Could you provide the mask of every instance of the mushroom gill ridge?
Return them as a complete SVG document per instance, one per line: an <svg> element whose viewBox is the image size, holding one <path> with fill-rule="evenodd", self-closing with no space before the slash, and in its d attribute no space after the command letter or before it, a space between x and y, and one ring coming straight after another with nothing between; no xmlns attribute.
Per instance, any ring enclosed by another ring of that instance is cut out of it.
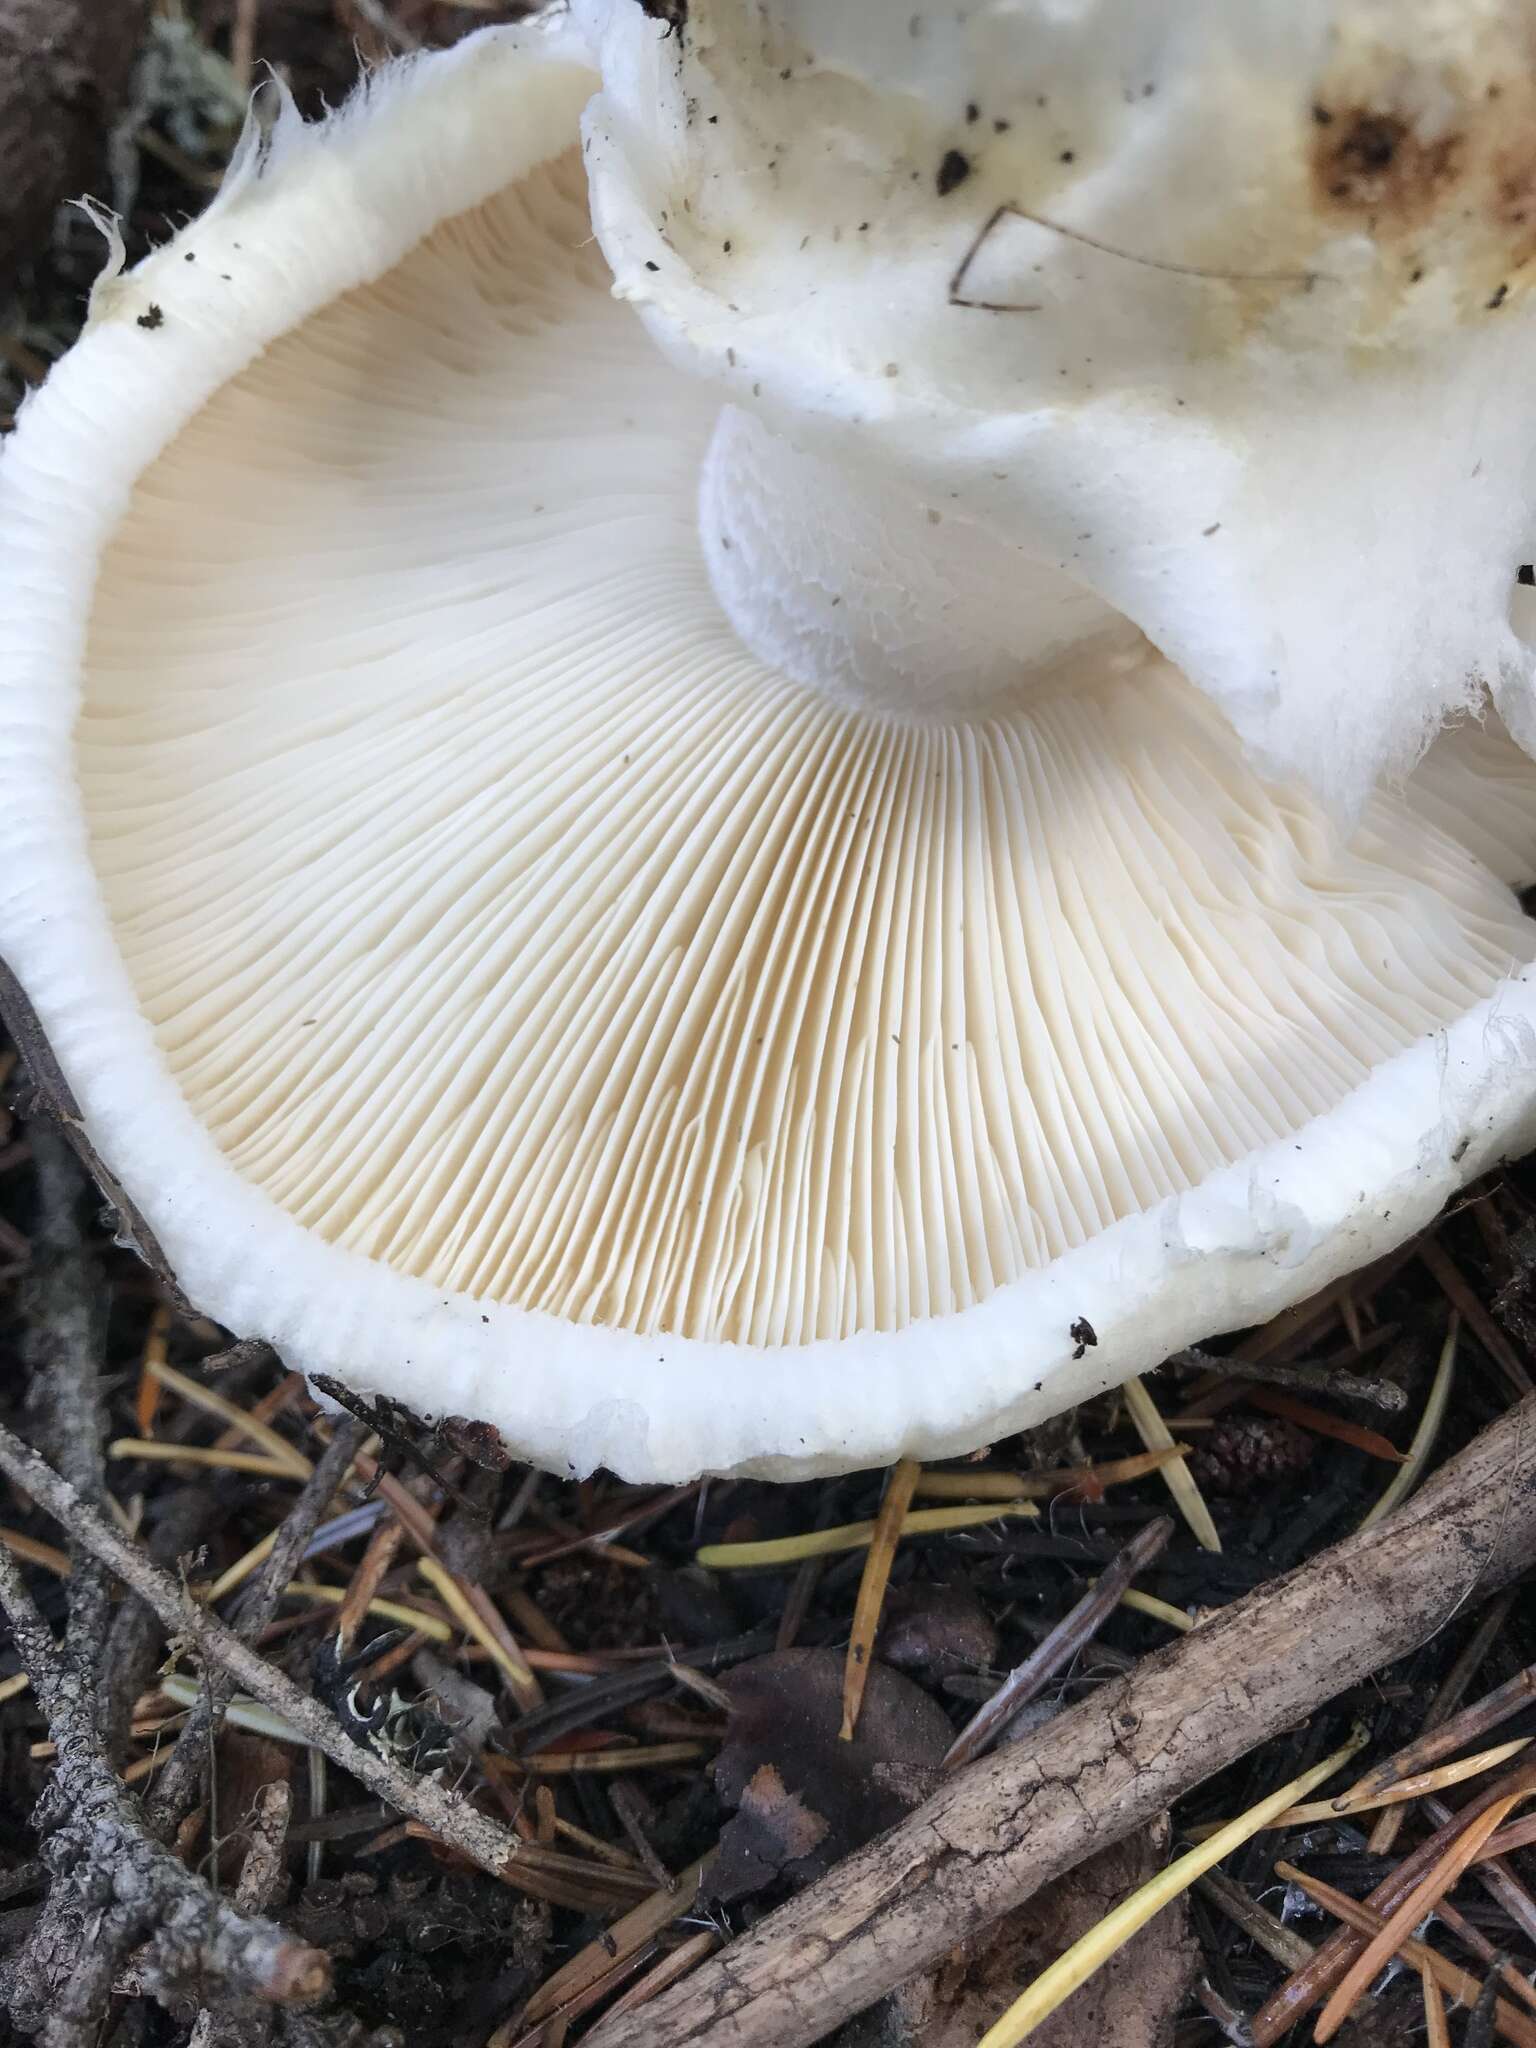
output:
<svg viewBox="0 0 1536 2048"><path fill-rule="evenodd" d="M720 616L698 546L696 485L717 402L654 355L590 245L578 165L571 156L439 227L381 278L313 314L220 391L141 479L97 581L77 750L93 857L118 945L183 1096L238 1171L316 1235L442 1287L589 1322L769 1347L956 1311L1337 1105L1374 1067L1481 1001L1536 948L1511 892L1454 837L1454 792L1433 814L1382 791L1347 846L1307 796L1257 781L1218 712L1149 652L1100 653L965 720L838 707L756 663Z"/></svg>

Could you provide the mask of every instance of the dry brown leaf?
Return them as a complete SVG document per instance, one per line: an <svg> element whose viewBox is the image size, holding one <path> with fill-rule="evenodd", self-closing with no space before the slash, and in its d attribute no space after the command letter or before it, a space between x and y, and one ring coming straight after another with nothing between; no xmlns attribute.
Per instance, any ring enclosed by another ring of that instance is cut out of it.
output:
<svg viewBox="0 0 1536 2048"><path fill-rule="evenodd" d="M879 1660L871 1663L858 1727L852 1740L841 1740L843 1656L836 1649L800 1649L773 1653L739 1666L724 1683L731 1702L728 1734L715 1767L716 1790L735 1813L722 1832L720 1851L707 1876L707 1896L721 1902L751 1897L782 1878L799 1887L900 1818L931 1789L952 1732L947 1716L930 1697Z"/></svg>

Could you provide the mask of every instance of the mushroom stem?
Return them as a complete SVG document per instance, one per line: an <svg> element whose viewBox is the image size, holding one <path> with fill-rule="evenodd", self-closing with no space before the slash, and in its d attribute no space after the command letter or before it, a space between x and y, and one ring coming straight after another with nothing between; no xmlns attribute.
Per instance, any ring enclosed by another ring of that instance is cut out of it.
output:
<svg viewBox="0 0 1536 2048"><path fill-rule="evenodd" d="M721 413L702 468L699 534L716 595L742 642L757 658L846 705L948 717L1007 699L1091 635L1136 637L1123 619L1065 571L1037 560L943 494L927 491L885 466L864 466L803 451L734 405Z"/></svg>

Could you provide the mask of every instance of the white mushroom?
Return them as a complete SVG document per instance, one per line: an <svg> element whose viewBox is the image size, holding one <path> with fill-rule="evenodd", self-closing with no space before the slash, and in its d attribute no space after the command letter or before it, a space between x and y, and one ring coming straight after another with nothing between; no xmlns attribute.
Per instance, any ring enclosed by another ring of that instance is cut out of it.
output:
<svg viewBox="0 0 1536 2048"><path fill-rule="evenodd" d="M682 29L665 35L635 0L572 0L600 59L604 88L585 119L594 219L618 284L671 356L731 398L712 463L739 510L820 487L816 455L831 452L877 526L919 497L977 520L1015 569L981 606L963 591L968 672L979 676L1086 625L1083 588L1136 624L1222 707L1257 759L1351 811L1383 770L1406 771L1444 718L1493 688L1512 727L1532 737L1531 651L1508 618L1517 569L1533 557L1536 421L1506 401L1523 380L1536 235L1536 7L1528 0L1071 0L912 0L691 0ZM716 581L748 643L822 679L830 664L807 576L769 512L765 545ZM839 668L851 687L904 675L927 702L929 646L856 610Z"/></svg>
<svg viewBox="0 0 1536 2048"><path fill-rule="evenodd" d="M679 27L617 0L548 25L496 32L383 75L327 125L253 139L215 206L134 271L99 286L88 332L28 407L0 472L0 950L27 990L90 1134L197 1305L312 1371L498 1426L513 1449L561 1469L814 1471L966 1449L1304 1295L1416 1229L1458 1183L1534 1133L1532 930L1511 888L1536 877L1536 770L1493 725L1447 734L1403 793L1373 780L1466 685L1485 561L1456 534L1460 608L1395 685L1419 698L1395 736L1374 668L1409 654L1384 601L1360 610L1346 699L1315 669L1327 607L1284 609L1388 493L1289 502L1249 441L1302 392L1312 306L1201 276L1224 311L1179 315L1165 271L1121 305L1085 268L1051 275L1053 340L948 288L998 201L981 162L940 195L935 143L1007 119L877 41L875 84L850 77L841 43L811 62L792 9L693 6ZM1070 100L1109 106L1095 42L1124 9L960 10L1002 40L976 45L996 88L1049 73ZM1042 396L1047 358L1103 322L1117 337L1103 395ZM1295 627L1294 662L1269 696L1253 680L1243 607L1258 642ZM1457 337L1421 366L1461 431ZM1245 502L1249 539L1185 541L1192 506L1224 525ZM1128 193L1166 174L1168 137L1114 174ZM1211 400L1192 425L1155 418L1175 380ZM1192 245L1231 264L1250 238L1205 220ZM1349 833L1293 773L1326 764L1325 793L1359 813ZM776 173L747 166L755 134L796 138ZM1244 329L1232 363L1201 353L1212 324ZM1239 729L1291 776L1267 783L1245 762ZM826 5L815 32L841 35L864 10ZM597 239L576 139L585 106ZM1104 520L1076 554L1050 537Z"/></svg>

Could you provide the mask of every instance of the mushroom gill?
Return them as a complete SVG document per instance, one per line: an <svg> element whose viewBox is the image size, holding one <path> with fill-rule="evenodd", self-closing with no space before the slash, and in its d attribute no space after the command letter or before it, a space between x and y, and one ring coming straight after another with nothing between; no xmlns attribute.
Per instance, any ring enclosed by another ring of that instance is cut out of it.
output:
<svg viewBox="0 0 1536 2048"><path fill-rule="evenodd" d="M1509 885L1536 873L1536 768L1494 733L1443 741L1406 795L1378 790L1348 840L1302 790L1259 781L1220 712L1142 642L1094 640L968 710L838 702L761 664L731 633L700 551L697 489L719 395L667 365L610 289L574 150L434 228L376 278L313 311L219 389L136 481L94 586L75 751L91 856L116 944L184 1100L237 1172L313 1235L442 1289L626 1331L782 1347L954 1313L1338 1107L1375 1068L1488 998L1536 943Z"/></svg>

